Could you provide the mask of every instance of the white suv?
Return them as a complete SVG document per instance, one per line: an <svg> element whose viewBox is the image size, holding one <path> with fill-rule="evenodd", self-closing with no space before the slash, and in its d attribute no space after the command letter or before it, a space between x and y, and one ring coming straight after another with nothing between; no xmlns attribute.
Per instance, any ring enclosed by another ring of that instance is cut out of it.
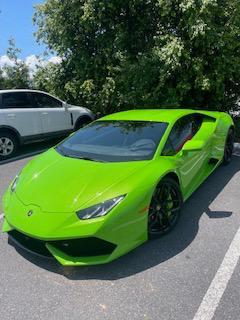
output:
<svg viewBox="0 0 240 320"><path fill-rule="evenodd" d="M63 101L44 92L32 90L22 90L0 90L0 160L6 159L12 156L21 144L48 139L57 136L63 135L78 129L84 125L90 123L94 118L93 113L88 109L76 106L70 105Z"/></svg>

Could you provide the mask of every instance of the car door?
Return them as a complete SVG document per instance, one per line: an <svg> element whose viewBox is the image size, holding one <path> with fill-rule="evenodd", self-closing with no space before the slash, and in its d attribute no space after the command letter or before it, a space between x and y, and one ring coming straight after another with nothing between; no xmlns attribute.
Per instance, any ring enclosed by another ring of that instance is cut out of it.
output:
<svg viewBox="0 0 240 320"><path fill-rule="evenodd" d="M51 96L44 93L39 93L37 92L32 94L39 111L43 129L43 133L52 133L62 131L66 131L71 129L71 115L68 110L64 108L62 101L59 100Z"/></svg>
<svg viewBox="0 0 240 320"><path fill-rule="evenodd" d="M201 125L202 120L200 115L189 115L183 117L176 122L173 127L170 133L162 153L162 155L171 156L171 158L174 162L180 176L183 189L187 191L190 185L195 183L196 179L200 172L206 157L204 150L198 150L187 152L182 152L182 147L187 141L192 139L199 129Z"/></svg>
<svg viewBox="0 0 240 320"><path fill-rule="evenodd" d="M29 92L22 91L17 92L12 92L2 93L2 113L4 114L6 125L11 127L15 129L19 132L22 137L31 136L37 135L42 133L42 126L38 110L32 102L30 97Z"/></svg>

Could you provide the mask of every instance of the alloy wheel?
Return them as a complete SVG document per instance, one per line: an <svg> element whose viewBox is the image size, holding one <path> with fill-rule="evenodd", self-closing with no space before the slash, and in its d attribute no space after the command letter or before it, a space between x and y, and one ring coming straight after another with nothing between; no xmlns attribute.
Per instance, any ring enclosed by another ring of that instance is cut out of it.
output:
<svg viewBox="0 0 240 320"><path fill-rule="evenodd" d="M14 143L10 138L6 137L0 137L0 155L3 156L8 156L13 152L14 148Z"/></svg>
<svg viewBox="0 0 240 320"><path fill-rule="evenodd" d="M179 190L178 185L170 181L166 181L161 183L156 189L153 196L151 201L148 219L148 231L150 235L155 235L159 236L164 234L170 231L175 225L178 219L180 212L182 203L182 199Z"/></svg>

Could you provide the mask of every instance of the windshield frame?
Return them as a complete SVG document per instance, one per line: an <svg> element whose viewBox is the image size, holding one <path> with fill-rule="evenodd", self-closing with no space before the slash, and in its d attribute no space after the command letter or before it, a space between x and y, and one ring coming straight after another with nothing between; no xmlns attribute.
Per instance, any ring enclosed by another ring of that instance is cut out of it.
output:
<svg viewBox="0 0 240 320"><path fill-rule="evenodd" d="M157 152L158 152L159 146L163 140L163 138L165 135L169 126L169 122L164 121L138 120L116 120L112 119L114 120L97 120L93 122L82 128L76 132L72 133L72 134L62 141L56 146L54 148L59 154L66 157L79 159L81 160L101 162L112 163L117 163L139 161L148 161L153 160ZM63 144L77 134L77 133L85 128L92 126L95 124L104 123L112 123L116 122L117 123L126 122L124 123L131 122L145 123L154 124L161 124L166 127L162 127L162 132L157 143L155 148L151 155L139 158L134 158L130 156L126 156L126 157L123 156L119 159L119 156L115 156L118 159L114 159L114 157L114 156L107 155L102 155L98 158L99 154L98 154L96 159L96 154L91 154L88 152L85 156L84 154L80 156L68 153L63 148ZM110 158L108 160L104 159L104 156ZM111 160L110 157L111 157L113 158Z"/></svg>

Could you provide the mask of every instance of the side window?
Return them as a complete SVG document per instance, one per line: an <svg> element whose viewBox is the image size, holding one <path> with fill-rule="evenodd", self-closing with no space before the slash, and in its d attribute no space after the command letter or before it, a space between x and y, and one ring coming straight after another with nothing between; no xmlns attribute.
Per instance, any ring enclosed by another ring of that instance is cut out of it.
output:
<svg viewBox="0 0 240 320"><path fill-rule="evenodd" d="M26 92L8 92L10 93L6 93L2 94L2 108L32 108L33 106L31 104L28 93Z"/></svg>
<svg viewBox="0 0 240 320"><path fill-rule="evenodd" d="M197 133L201 126L203 121L204 116L200 114L196 114L194 115L193 116L193 135L195 135Z"/></svg>
<svg viewBox="0 0 240 320"><path fill-rule="evenodd" d="M62 102L50 96L44 94L38 93L33 93L33 96L36 102L37 107L40 108L58 108L62 107Z"/></svg>
<svg viewBox="0 0 240 320"><path fill-rule="evenodd" d="M182 118L177 121L173 127L171 132L170 133L166 143L163 150L162 155L169 156L177 154L182 148L185 143L189 140L191 140L196 133L200 128L202 121L202 119L200 115L190 115Z"/></svg>

